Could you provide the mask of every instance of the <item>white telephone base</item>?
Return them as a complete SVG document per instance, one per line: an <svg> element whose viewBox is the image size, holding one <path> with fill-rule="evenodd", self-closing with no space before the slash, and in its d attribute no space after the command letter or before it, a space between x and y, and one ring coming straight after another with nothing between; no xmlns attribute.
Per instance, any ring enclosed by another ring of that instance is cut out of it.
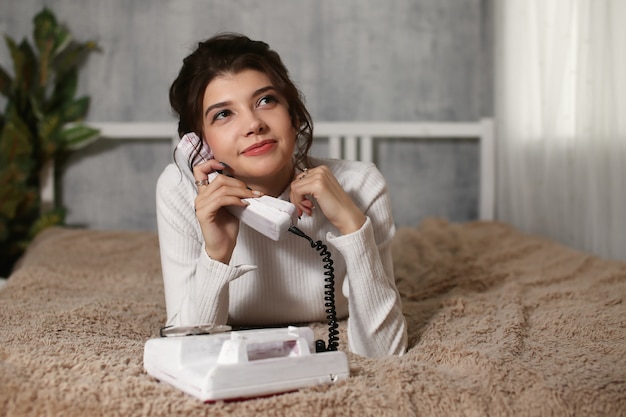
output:
<svg viewBox="0 0 626 417"><path fill-rule="evenodd" d="M314 353L313 331L307 327L288 327L276 329L244 330L216 334L154 338L147 341L144 352L144 367L148 374L185 392L205 402L255 397L288 392L310 386L337 382L349 378L349 367L347 355L340 351Z"/></svg>

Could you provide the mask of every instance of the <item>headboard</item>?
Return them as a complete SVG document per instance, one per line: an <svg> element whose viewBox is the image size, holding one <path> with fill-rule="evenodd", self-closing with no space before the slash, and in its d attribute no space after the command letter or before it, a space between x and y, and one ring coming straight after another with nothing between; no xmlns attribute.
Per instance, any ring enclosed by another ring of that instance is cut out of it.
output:
<svg viewBox="0 0 626 417"><path fill-rule="evenodd" d="M314 128L314 137L327 140L326 152L328 157L372 162L376 162L376 142L380 140L391 141L398 139L407 140L441 139L452 140L477 140L479 147L479 158L478 217L482 220L494 220L495 194L495 175L494 124L492 119L483 119L475 122L316 122ZM174 147L178 141L175 123L167 122L89 122L90 126L100 129L102 140L131 140L135 141L170 140ZM54 177L51 171L44 175L44 185L42 189L42 200L45 204L53 201Z"/></svg>

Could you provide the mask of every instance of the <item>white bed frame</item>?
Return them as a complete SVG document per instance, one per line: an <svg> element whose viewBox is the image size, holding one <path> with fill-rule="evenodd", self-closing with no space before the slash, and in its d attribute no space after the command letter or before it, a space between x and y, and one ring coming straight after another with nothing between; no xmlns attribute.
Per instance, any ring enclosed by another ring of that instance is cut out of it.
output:
<svg viewBox="0 0 626 417"><path fill-rule="evenodd" d="M481 220L493 220L495 207L495 159L494 124L492 119L483 119L476 122L316 122L314 128L314 137L328 138L329 150L329 157L370 162L374 162L374 141L381 138L426 139L475 139L479 141L480 153L480 176L479 216ZM89 123L89 125L100 129L102 139L124 140L169 140L174 147L179 139L174 123L134 122ZM41 198L44 204L52 202L54 188L52 171L50 169L44 176Z"/></svg>

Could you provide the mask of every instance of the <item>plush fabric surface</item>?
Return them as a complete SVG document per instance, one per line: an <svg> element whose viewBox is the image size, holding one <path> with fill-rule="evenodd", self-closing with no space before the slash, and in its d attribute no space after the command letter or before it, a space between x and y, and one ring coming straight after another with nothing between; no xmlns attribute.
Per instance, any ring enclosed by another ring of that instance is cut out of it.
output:
<svg viewBox="0 0 626 417"><path fill-rule="evenodd" d="M40 235L0 293L0 416L168 416L172 415L217 416L569 416L625 416L626 403L626 264L594 257L517 231L497 222L455 224L431 218L418 227L399 229L394 245L395 270L409 327L409 350L404 357L369 359L350 354L351 378L333 386L320 386L282 395L238 402L206 404L150 377L143 371L142 357L145 340L156 336L165 316L157 237L149 233L51 229ZM326 336L324 324L313 325L321 338ZM347 345L342 332L342 350Z"/></svg>

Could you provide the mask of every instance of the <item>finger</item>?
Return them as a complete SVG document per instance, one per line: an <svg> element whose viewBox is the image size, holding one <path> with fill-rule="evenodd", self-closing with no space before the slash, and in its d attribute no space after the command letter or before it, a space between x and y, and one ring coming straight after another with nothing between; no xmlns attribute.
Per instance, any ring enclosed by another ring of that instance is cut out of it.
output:
<svg viewBox="0 0 626 417"><path fill-rule="evenodd" d="M196 199L195 204L196 212L211 213L215 213L219 208L232 205L237 206L244 206L250 204L244 199L259 197L262 193L246 188L244 183L236 179L228 177L224 175L219 175L207 186L199 187L200 191Z"/></svg>
<svg viewBox="0 0 626 417"><path fill-rule="evenodd" d="M304 198L300 203L301 205L306 207L310 209L312 209L314 208L314 204L311 200Z"/></svg>
<svg viewBox="0 0 626 417"><path fill-rule="evenodd" d="M292 185L289 198L290 200L296 207L299 217L304 213L310 216L312 213L313 202L309 200L306 196L301 190L305 189L307 187L302 187L300 183L296 187L295 181Z"/></svg>
<svg viewBox="0 0 626 417"><path fill-rule="evenodd" d="M292 182L298 181L303 179L312 171L307 168L306 167L301 170L298 170L294 175Z"/></svg>
<svg viewBox="0 0 626 417"><path fill-rule="evenodd" d="M243 198L231 195L225 195L209 200L202 200L200 199L196 200L195 205L196 216L199 218L214 219L221 210L229 206L239 206L244 207L250 204Z"/></svg>
<svg viewBox="0 0 626 417"><path fill-rule="evenodd" d="M200 193L194 203L194 207L198 220L208 220L214 222L219 215L221 212L223 217L227 213L221 210L228 206L247 206L249 203L244 199L247 197L223 193L219 195L214 195L210 193Z"/></svg>
<svg viewBox="0 0 626 417"><path fill-rule="evenodd" d="M213 190L214 190L220 187L236 187L242 190L246 190L246 194L243 198L257 197L262 196L263 192L256 190L252 190L246 183L235 177L225 174L220 174L210 178L210 183L213 184Z"/></svg>
<svg viewBox="0 0 626 417"><path fill-rule="evenodd" d="M195 165L193 169L194 178L199 181L207 180L208 176L211 172L222 170L225 167L221 163L214 159Z"/></svg>
<svg viewBox="0 0 626 417"><path fill-rule="evenodd" d="M299 206L303 212L310 216L312 215L314 207L314 203L310 200L306 198L304 198L304 199L300 201Z"/></svg>

